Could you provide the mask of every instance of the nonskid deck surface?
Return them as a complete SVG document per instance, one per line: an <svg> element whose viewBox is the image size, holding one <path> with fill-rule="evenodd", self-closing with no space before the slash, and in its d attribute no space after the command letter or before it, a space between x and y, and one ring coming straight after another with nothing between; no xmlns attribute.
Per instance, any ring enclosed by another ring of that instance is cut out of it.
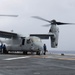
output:
<svg viewBox="0 0 75 75"><path fill-rule="evenodd" d="M61 56L61 54L57 55L59 54L49 54L49 53L46 55L29 55L15 54L0 54L0 75L75 75L75 55L67 55Z"/></svg>

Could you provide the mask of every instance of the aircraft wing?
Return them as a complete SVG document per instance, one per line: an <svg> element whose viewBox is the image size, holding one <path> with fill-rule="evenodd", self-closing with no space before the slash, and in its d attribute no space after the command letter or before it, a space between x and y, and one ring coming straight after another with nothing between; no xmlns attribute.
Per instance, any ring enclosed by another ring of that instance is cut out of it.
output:
<svg viewBox="0 0 75 75"><path fill-rule="evenodd" d="M54 34L52 33L48 33L50 34L30 34L30 36L34 36L38 37L42 39L49 39L50 36L54 36Z"/></svg>
<svg viewBox="0 0 75 75"><path fill-rule="evenodd" d="M17 34L15 33L3 31L0 31L0 37L5 38L17 38Z"/></svg>

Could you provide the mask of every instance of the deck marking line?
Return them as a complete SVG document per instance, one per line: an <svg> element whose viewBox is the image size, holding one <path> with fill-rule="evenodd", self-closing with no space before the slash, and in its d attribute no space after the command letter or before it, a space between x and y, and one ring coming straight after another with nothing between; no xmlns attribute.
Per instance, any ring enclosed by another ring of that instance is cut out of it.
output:
<svg viewBox="0 0 75 75"><path fill-rule="evenodd" d="M2 59L5 60L12 60L21 59L26 58L30 58L32 56L26 56L22 57L16 57L12 58Z"/></svg>
<svg viewBox="0 0 75 75"><path fill-rule="evenodd" d="M57 59L64 60L75 60L75 58L59 58Z"/></svg>
<svg viewBox="0 0 75 75"><path fill-rule="evenodd" d="M39 75L40 73L39 72L35 72L34 74Z"/></svg>

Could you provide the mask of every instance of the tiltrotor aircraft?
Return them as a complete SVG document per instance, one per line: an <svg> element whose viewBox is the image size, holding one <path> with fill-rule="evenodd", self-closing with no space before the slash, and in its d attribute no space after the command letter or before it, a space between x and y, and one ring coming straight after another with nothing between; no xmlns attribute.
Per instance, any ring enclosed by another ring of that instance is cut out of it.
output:
<svg viewBox="0 0 75 75"><path fill-rule="evenodd" d="M23 52L23 54L27 54L27 52L36 52L37 55L43 54L43 44L40 38L33 36L26 37L16 33L3 31L0 31L0 37L4 38L6 39L2 39L0 42L6 46L6 50L3 50L3 53L6 54L10 51L14 51L15 52L16 51Z"/></svg>
<svg viewBox="0 0 75 75"><path fill-rule="evenodd" d="M49 39L50 36L51 38L51 46L52 48L56 48L58 45L58 40L59 30L57 26L56 28L56 25L69 24L71 23L67 23L57 22L54 20L49 21L39 17L35 16L33 17L39 19L49 22L51 25L51 27L48 34L30 34L30 36L28 37L26 37L16 33L3 31L0 31L0 37L5 38L5 40L1 40L0 42L3 44L5 44L6 48L5 50L3 49L2 53L8 53L10 51L20 51L24 53L22 54L27 54L27 52L36 52L37 55L40 55L42 53L43 55L44 51L43 46L44 45L41 40L42 39ZM7 15L7 16L18 17L15 15ZM5 16L6 16L6 15L2 15Z"/></svg>
<svg viewBox="0 0 75 75"><path fill-rule="evenodd" d="M22 54L27 54L27 52L36 52L37 55L43 54L44 52L43 45L44 45L39 37L32 36L26 37L16 33L3 31L0 31L0 38L4 38L6 39L1 40L3 39L0 39L1 46L0 47L1 49L0 50L3 51L1 52L6 54L10 51L19 51L24 53ZM13 17L18 17L18 15L0 15L0 16Z"/></svg>

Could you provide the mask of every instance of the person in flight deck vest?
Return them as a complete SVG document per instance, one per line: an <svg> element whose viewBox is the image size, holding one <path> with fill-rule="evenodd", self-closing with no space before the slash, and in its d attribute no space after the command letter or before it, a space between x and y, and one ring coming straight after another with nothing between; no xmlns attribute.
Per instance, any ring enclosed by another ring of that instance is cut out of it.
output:
<svg viewBox="0 0 75 75"><path fill-rule="evenodd" d="M4 43L3 48L3 53L6 53L6 45Z"/></svg>
<svg viewBox="0 0 75 75"><path fill-rule="evenodd" d="M6 50L6 47L4 43L3 48L3 50Z"/></svg>
<svg viewBox="0 0 75 75"><path fill-rule="evenodd" d="M1 45L1 53L3 53L3 42Z"/></svg>
<svg viewBox="0 0 75 75"><path fill-rule="evenodd" d="M46 45L45 43L43 47L44 49L44 55L46 55Z"/></svg>

